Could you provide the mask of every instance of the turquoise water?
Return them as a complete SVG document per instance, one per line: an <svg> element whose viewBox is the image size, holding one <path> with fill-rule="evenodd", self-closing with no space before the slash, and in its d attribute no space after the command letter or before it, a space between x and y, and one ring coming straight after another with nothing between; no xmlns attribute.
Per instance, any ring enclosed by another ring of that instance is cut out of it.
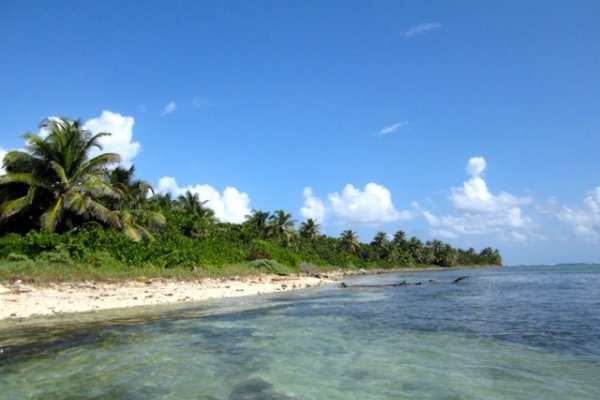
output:
<svg viewBox="0 0 600 400"><path fill-rule="evenodd" d="M427 272L356 277L345 281L350 285L425 281L432 278L433 283L396 287L329 288L166 309L139 317L120 316L101 323L81 322L56 324L52 327L0 331L0 386L2 399L454 399L599 399L600 395L600 265L569 265ZM462 274L470 277L455 285L449 283Z"/></svg>

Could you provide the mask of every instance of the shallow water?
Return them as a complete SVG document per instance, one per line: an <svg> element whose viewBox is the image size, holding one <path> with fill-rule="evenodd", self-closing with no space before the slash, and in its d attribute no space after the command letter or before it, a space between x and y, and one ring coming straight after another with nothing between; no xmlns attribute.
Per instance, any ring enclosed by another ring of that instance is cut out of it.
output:
<svg viewBox="0 0 600 400"><path fill-rule="evenodd" d="M46 329L26 329L18 339L12 329L10 339L0 333L0 343L6 343L0 356L0 397L4 399L42 398L47 399L383 399L598 399L600 384L600 265L570 265L446 271L368 276L349 279L348 284L373 284L435 280L419 286L340 289L333 287L307 291L164 309L158 313L128 318L123 316L100 323L81 322L64 325L48 334ZM455 285L449 282L462 274L470 277Z"/></svg>

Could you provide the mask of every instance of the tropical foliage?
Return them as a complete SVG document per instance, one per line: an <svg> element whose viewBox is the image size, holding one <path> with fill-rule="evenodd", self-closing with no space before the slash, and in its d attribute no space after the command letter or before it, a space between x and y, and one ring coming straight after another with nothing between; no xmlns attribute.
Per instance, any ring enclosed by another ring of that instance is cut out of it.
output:
<svg viewBox="0 0 600 400"><path fill-rule="evenodd" d="M386 232L378 232L368 244L361 242L355 230L344 230L338 238L323 235L317 222L312 219L303 220L297 229L291 214L281 209L272 213L254 209L242 224L221 223L216 217L208 201L189 191L173 199L170 194L155 194L150 184L135 177L134 166L119 166L119 155L101 152L100 139L109 133L92 134L78 122L65 119L48 119L42 123L42 135L26 133L26 150L8 152L3 161L5 174L0 176L0 259L41 260L50 267L58 263L97 266L111 265L125 270L142 266L161 270L182 269L211 271L242 262L258 271L298 272L301 265L344 268L391 268L401 266L435 265L442 266L502 264L498 250L487 248L478 253L475 249L461 250L437 240L423 242L414 236L408 240L404 231L397 231L390 240Z"/></svg>

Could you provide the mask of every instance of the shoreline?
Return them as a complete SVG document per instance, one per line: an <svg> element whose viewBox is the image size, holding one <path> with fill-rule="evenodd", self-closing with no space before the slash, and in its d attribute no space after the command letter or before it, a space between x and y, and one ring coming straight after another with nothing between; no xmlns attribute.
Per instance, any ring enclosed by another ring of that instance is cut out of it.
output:
<svg viewBox="0 0 600 400"><path fill-rule="evenodd" d="M207 278L190 281L182 281L170 279L152 279L145 282L127 281L116 283L90 282L68 283L52 283L42 286L26 285L18 282L11 285L0 282L0 321L20 321L24 319L127 308L195 302L247 296L252 296L319 287L335 283L350 274L335 272L318 277L310 276L286 276L264 275L248 277Z"/></svg>
<svg viewBox="0 0 600 400"><path fill-rule="evenodd" d="M157 278L143 282L130 280L116 283L92 282L49 283L44 285L28 285L18 281L12 284L6 282L0 283L0 322L21 322L30 318L61 316L110 310L188 303L240 297L261 295L320 287L337 283L350 276L396 273L412 273L453 269L455 268L428 267L426 268L400 268L389 270L342 270L332 271L314 276L302 275L285 276L269 275L261 275L241 277L205 278L194 280L181 280Z"/></svg>

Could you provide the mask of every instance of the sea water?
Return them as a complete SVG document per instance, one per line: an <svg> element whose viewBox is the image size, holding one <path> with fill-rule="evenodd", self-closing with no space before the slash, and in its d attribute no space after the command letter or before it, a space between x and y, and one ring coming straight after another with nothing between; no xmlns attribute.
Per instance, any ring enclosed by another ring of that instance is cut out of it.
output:
<svg viewBox="0 0 600 400"><path fill-rule="evenodd" d="M304 291L167 308L139 317L117 316L101 322L69 322L0 331L0 399L478 399L600 399L600 265L561 265L439 271L354 277L345 281L349 288L329 287ZM398 283L406 280L407 286L369 286ZM457 277L469 275L457 284L450 283Z"/></svg>

